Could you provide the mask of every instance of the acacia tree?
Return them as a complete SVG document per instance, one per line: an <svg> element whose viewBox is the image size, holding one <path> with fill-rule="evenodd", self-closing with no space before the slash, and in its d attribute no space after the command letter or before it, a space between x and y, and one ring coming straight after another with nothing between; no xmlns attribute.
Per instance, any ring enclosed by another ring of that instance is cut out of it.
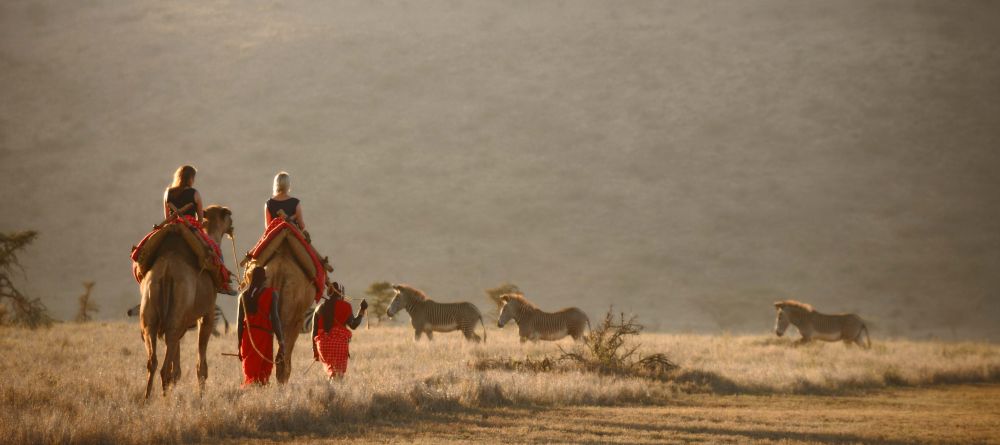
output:
<svg viewBox="0 0 1000 445"><path fill-rule="evenodd" d="M46 306L37 298L30 298L21 293L14 285L12 278L15 268L23 273L23 269L18 260L17 253L36 239L38 234L35 230L7 233L0 233L0 303L5 304L0 314L0 323L9 323L33 328L50 326L53 320L48 314Z"/></svg>
<svg viewBox="0 0 1000 445"><path fill-rule="evenodd" d="M95 313L99 311L99 308L97 304L91 300L91 292L95 282L91 281L82 282L85 289L85 291L79 298L79 307L78 312L75 318L75 322L86 322L91 320L91 312Z"/></svg>
<svg viewBox="0 0 1000 445"><path fill-rule="evenodd" d="M386 312L391 301L395 294L390 282L382 281L378 282L373 282L364 293L370 298L369 305L369 314L373 313L379 323L388 318Z"/></svg>
<svg viewBox="0 0 1000 445"><path fill-rule="evenodd" d="M505 294L523 294L517 285L510 283L504 283L494 288L484 290L488 301L490 301L495 307L488 314L494 322L499 318L499 312L502 305L501 297Z"/></svg>

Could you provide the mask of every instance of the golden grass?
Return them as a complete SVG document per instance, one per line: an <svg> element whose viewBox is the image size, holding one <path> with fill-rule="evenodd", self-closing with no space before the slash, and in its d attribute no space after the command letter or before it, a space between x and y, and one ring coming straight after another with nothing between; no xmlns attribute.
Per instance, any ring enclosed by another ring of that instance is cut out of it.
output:
<svg viewBox="0 0 1000 445"><path fill-rule="evenodd" d="M204 397L199 397L193 370L195 363L194 335L189 333L182 342L182 380L165 398L158 393L145 406L141 399L145 377L145 358L137 325L126 323L58 324L51 329L34 331L8 328L0 330L0 407L0 443L116 443L185 442L232 437L270 437L281 432L309 436L351 432L353 420L396 419L439 413L459 414L492 407L561 407L587 405L670 405L684 402L691 392L775 394L847 393L897 385L1000 381L1000 346L991 344L896 341L878 342L870 352L837 343L792 347L788 341L756 336L640 335L644 350L666 352L681 368L674 383L570 372L552 373L478 371L471 365L481 358L554 356L558 345L550 343L519 345L514 330L491 331L486 345L468 344L457 335L438 335L432 345L424 341L414 345L410 328L394 327L358 331L352 344L353 356L346 379L328 384L319 365L303 373L311 358L308 343L301 339L295 352L295 368L289 385L241 391L238 361L219 354L235 350L235 335L213 338L209 347L209 380Z"/></svg>

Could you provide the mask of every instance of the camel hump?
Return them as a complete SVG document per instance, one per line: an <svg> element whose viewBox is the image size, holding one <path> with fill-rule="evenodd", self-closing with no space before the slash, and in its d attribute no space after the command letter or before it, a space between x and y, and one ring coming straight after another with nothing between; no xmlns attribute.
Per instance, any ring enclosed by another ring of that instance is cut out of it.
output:
<svg viewBox="0 0 1000 445"><path fill-rule="evenodd" d="M139 281L153 266L162 253L168 239L175 238L182 240L179 244L186 247L195 257L199 268L218 272L212 275L216 287L222 289L229 279L225 274L218 246L206 235L193 219L178 218L155 229L144 237L138 245L134 247L131 256L135 278ZM172 242L168 245L177 245Z"/></svg>
<svg viewBox="0 0 1000 445"><path fill-rule="evenodd" d="M326 264L312 245L307 239L305 234L293 224L283 218L274 218L271 222L265 232L255 246L247 255L248 259L255 265L259 267L265 266L276 257L279 252L287 252L309 280L313 283L317 290L316 301L321 298L325 289L327 268Z"/></svg>

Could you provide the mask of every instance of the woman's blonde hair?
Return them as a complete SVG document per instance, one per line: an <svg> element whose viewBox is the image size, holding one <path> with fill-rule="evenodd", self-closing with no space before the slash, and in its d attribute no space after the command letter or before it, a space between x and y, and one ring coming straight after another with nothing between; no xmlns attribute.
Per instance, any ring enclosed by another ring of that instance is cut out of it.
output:
<svg viewBox="0 0 1000 445"><path fill-rule="evenodd" d="M183 187L190 187L193 183L194 178L196 174L196 169L190 165L184 165L175 170L173 181L169 189L175 189Z"/></svg>
<svg viewBox="0 0 1000 445"><path fill-rule="evenodd" d="M276 194L283 193L281 192L288 193L290 190L290 175L286 172L282 171L277 174L274 178L273 187L273 193Z"/></svg>

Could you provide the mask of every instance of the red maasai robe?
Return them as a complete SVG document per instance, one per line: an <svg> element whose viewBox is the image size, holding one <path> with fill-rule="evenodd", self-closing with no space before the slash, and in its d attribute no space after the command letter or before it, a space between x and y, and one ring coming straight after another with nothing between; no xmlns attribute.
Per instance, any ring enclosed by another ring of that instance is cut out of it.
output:
<svg viewBox="0 0 1000 445"><path fill-rule="evenodd" d="M256 313L245 315L246 320L240 320L240 323L244 323L242 341L240 347L240 353L243 358L242 369L245 377L243 387L256 383L262 385L267 384L272 371L273 361L273 329L270 317L272 302L273 288L264 288L258 298L257 309Z"/></svg>
<svg viewBox="0 0 1000 445"><path fill-rule="evenodd" d="M321 314L315 321L317 328L317 336L313 339L316 344L320 360L325 366L328 376L332 377L346 374L349 355L349 349L348 345L353 333L344 325L353 314L351 305L343 300L334 301L334 317L330 331L323 330L324 323Z"/></svg>

